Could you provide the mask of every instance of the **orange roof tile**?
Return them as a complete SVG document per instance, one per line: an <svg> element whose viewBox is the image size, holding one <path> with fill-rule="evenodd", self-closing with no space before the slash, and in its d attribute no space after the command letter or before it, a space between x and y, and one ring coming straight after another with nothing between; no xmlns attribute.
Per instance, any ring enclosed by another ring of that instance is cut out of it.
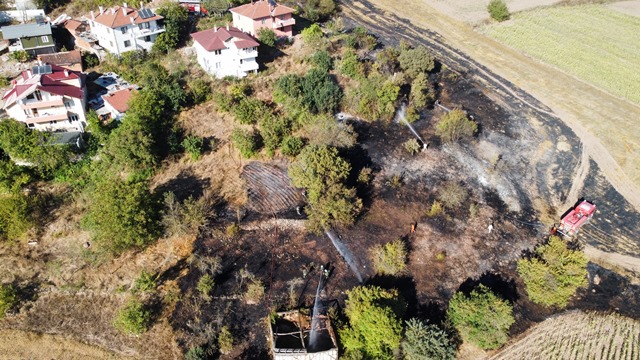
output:
<svg viewBox="0 0 640 360"><path fill-rule="evenodd" d="M106 10L101 14L95 15L95 21L110 28L116 28L132 24L131 18L133 18L135 24L138 24L155 20L163 19L163 17L155 14L151 17L147 18L143 18L139 16L138 9L127 7L116 6Z"/></svg>
<svg viewBox="0 0 640 360"><path fill-rule="evenodd" d="M292 14L295 10L286 6L276 4L272 11L268 0L259 0L253 2L230 9L229 11L253 19L259 19L270 16L278 16L286 14Z"/></svg>

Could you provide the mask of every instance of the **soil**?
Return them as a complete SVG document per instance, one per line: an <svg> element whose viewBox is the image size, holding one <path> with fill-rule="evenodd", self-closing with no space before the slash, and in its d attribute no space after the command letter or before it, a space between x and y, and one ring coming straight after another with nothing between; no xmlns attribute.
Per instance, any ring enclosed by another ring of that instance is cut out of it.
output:
<svg viewBox="0 0 640 360"><path fill-rule="evenodd" d="M619 11L625 14L640 17L640 0L631 0L629 1L624 1L614 2L607 5L607 7L617 11Z"/></svg>

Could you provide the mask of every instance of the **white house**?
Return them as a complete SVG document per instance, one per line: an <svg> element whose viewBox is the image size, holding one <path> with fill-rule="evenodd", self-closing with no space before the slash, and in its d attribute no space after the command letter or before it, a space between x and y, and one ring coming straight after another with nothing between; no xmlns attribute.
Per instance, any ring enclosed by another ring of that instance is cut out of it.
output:
<svg viewBox="0 0 640 360"><path fill-rule="evenodd" d="M121 121L129 107L128 103L131 97L136 91L136 89L132 87L124 89L115 91L101 97L104 101L104 106L111 119Z"/></svg>
<svg viewBox="0 0 640 360"><path fill-rule="evenodd" d="M150 50L158 35L165 31L164 25L162 21L163 17L155 14L151 9L144 8L136 9L128 7L125 2L123 7L119 6L104 10L101 6L98 15L92 11L89 18L90 32L97 40L101 47L114 54L119 55L125 52L136 50Z"/></svg>
<svg viewBox="0 0 640 360"><path fill-rule="evenodd" d="M12 81L12 87L3 95L4 108L9 116L26 124L30 128L43 131L68 132L83 132L86 125L85 109L86 97L85 75L80 72L71 70L54 65L44 65L35 66L30 70L23 71L19 77Z"/></svg>
<svg viewBox="0 0 640 360"><path fill-rule="evenodd" d="M214 28L191 34L194 41L194 46L196 50L198 62L205 71L219 78L226 76L244 77L250 72L256 73L259 67L256 59L258 55L257 48L259 44L251 35L242 32L239 29L227 26L226 28Z"/></svg>
<svg viewBox="0 0 640 360"><path fill-rule="evenodd" d="M240 6L229 9L232 14L234 26L256 37L260 29L265 28L273 30L278 37L291 37L293 34L293 27L296 21L293 17L294 9L283 5L277 4L275 0L257 0Z"/></svg>

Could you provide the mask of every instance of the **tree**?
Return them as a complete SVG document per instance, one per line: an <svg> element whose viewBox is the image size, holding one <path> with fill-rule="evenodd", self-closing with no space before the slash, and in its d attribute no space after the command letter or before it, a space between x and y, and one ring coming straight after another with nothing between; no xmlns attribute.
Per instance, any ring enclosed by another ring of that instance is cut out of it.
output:
<svg viewBox="0 0 640 360"><path fill-rule="evenodd" d="M341 341L348 353L360 353L364 359L394 359L394 353L400 346L402 328L401 319L406 309L406 303L399 299L397 290L386 290L376 286L359 286L347 292L348 298L345 302L345 312L349 320L349 325L339 330Z"/></svg>
<svg viewBox="0 0 640 360"><path fill-rule="evenodd" d="M142 248L149 244L158 234L158 217L157 205L149 191L148 185L145 181L127 182L115 177L104 179L97 184L93 193L92 200L89 213L83 222L94 232L95 240L102 246L112 252L118 254L130 248Z"/></svg>
<svg viewBox="0 0 640 360"><path fill-rule="evenodd" d="M274 47L277 41L277 36L274 31L268 28L260 28L257 33L258 37L258 39L261 43L270 47Z"/></svg>
<svg viewBox="0 0 640 360"><path fill-rule="evenodd" d="M435 325L426 323L418 319L412 318L406 322L405 335L402 345L403 359L406 360L454 360L456 357L456 349L455 345L449 338L446 332Z"/></svg>
<svg viewBox="0 0 640 360"><path fill-rule="evenodd" d="M319 69L312 69L304 76L302 84L302 101L307 104L310 111L314 113L325 112L330 113L334 113L339 106L342 95L342 91L338 84L337 85L327 72Z"/></svg>
<svg viewBox="0 0 640 360"><path fill-rule="evenodd" d="M0 319L4 318L7 311L8 311L14 307L18 304L18 297L16 289L10 284L6 285L0 285Z"/></svg>
<svg viewBox="0 0 640 360"><path fill-rule="evenodd" d="M361 117L371 120L383 120L388 121L392 119L395 113L395 109L400 87L394 84L380 75L376 74L360 80L360 85L352 90L348 95L348 102L351 107L356 109L356 111Z"/></svg>
<svg viewBox="0 0 640 360"><path fill-rule="evenodd" d="M359 79L364 77L364 66L354 51L348 50L342 57L338 65L338 70L343 74L351 78L355 79Z"/></svg>
<svg viewBox="0 0 640 360"><path fill-rule="evenodd" d="M208 301L212 298L210 294L213 289L215 284L213 278L208 273L203 275L202 275L197 284L196 288L204 300Z"/></svg>
<svg viewBox="0 0 640 360"><path fill-rule="evenodd" d="M302 138L294 136L288 136L283 139L281 146L281 150L283 155L288 156L294 156L298 155L304 146L304 142Z"/></svg>
<svg viewBox="0 0 640 360"><path fill-rule="evenodd" d="M393 47L386 47L379 52L376 56L376 61L375 63L378 69L382 74L391 75L398 71L399 67L398 57L400 53L399 50Z"/></svg>
<svg viewBox="0 0 640 360"><path fill-rule="evenodd" d="M264 147L270 155L279 147L286 135L290 133L291 129L291 125L288 118L281 116L277 116L269 114L261 119L259 124L260 126L260 134L263 140Z"/></svg>
<svg viewBox="0 0 640 360"><path fill-rule="evenodd" d="M114 321L114 326L119 330L125 333L136 335L139 335L147 331L151 321L151 313L140 300L135 299L131 299L126 305L117 312Z"/></svg>
<svg viewBox="0 0 640 360"><path fill-rule="evenodd" d="M370 249L370 256L375 270L378 274L389 275L397 275L402 273L406 269L407 251L405 244L399 239L380 245L379 243Z"/></svg>
<svg viewBox="0 0 640 360"><path fill-rule="evenodd" d="M337 9L337 5L335 0L302 0L302 8L304 12L304 16L309 20L313 22L316 22L328 19Z"/></svg>
<svg viewBox="0 0 640 360"><path fill-rule="evenodd" d="M189 19L187 9L181 6L176 2L166 2L156 10L157 14L164 17L165 25L165 32L161 33L156 39L153 45L153 50L158 51L163 53L167 53L171 50L176 48L180 41L182 41L189 33L188 29Z"/></svg>
<svg viewBox="0 0 640 360"><path fill-rule="evenodd" d="M324 35L320 27L317 23L313 23L312 25L302 30L301 35L303 41L313 47L317 47L322 39Z"/></svg>
<svg viewBox="0 0 640 360"><path fill-rule="evenodd" d="M360 199L356 197L355 189L345 187L346 180L351 170L350 164L338 155L337 149L332 147L319 145L311 145L304 148L296 160L289 168L289 175L294 186L306 189L308 202L312 205L306 209L309 219L310 228L318 232L327 227L334 225L348 225L353 223L355 217L359 212L362 205Z"/></svg>
<svg viewBox="0 0 640 360"><path fill-rule="evenodd" d="M228 326L223 326L220 331L218 338L218 348L222 354L229 354L233 349L233 343L234 341L233 336L230 331Z"/></svg>
<svg viewBox="0 0 640 360"><path fill-rule="evenodd" d="M0 149L0 195L3 193L16 192L22 188L25 185L31 182L32 178L28 170L23 167L16 165L10 158L3 156Z"/></svg>
<svg viewBox="0 0 640 360"><path fill-rule="evenodd" d="M450 301L447 313L448 318L459 332L464 340L471 342L483 349L493 349L497 348L508 341L508 330L515 321L512 306L506 301L497 297L490 289L483 285L480 285L467 296L461 292L457 292Z"/></svg>
<svg viewBox="0 0 640 360"><path fill-rule="evenodd" d="M477 132L478 128L477 124L473 121L467 118L465 112L460 109L453 109L449 113L444 114L436 126L436 135L440 136L444 142L451 143L457 142L464 138L472 137Z"/></svg>
<svg viewBox="0 0 640 360"><path fill-rule="evenodd" d="M510 19L510 14L508 8L504 0L491 0L488 5L487 9L491 17L495 20L500 22Z"/></svg>
<svg viewBox="0 0 640 360"><path fill-rule="evenodd" d="M559 237L551 236L547 244L538 247L533 258L529 259L519 259L518 264L518 272L525 284L528 296L533 302L546 306L554 306L565 307L568 301L575 293L578 288L587 285L587 259L583 252L569 249L564 241Z"/></svg>
<svg viewBox="0 0 640 360"><path fill-rule="evenodd" d="M419 73L414 79L411 84L410 99L411 105L416 109L421 109L431 104L435 99L435 90L431 84L429 83L427 75L424 73Z"/></svg>
<svg viewBox="0 0 640 360"><path fill-rule="evenodd" d="M416 78L421 73L429 73L435 66L435 59L426 47L422 46L417 46L419 47L402 50L398 58L401 69L412 79Z"/></svg>
<svg viewBox="0 0 640 360"><path fill-rule="evenodd" d="M202 155L204 144L203 138L191 135L184 138L182 142L182 146L186 152L190 155L191 160L196 161L200 159Z"/></svg>
<svg viewBox="0 0 640 360"><path fill-rule="evenodd" d="M120 171L124 170L129 172L144 171L155 167L157 161L157 157L153 152L155 142L152 135L143 122L132 115L128 114L121 125L112 132L101 153L102 159L109 167L113 167L116 171Z"/></svg>
<svg viewBox="0 0 640 360"><path fill-rule="evenodd" d="M330 55L326 50L318 51L311 56L309 60L314 65L319 69L326 73L333 68L333 60Z"/></svg>
<svg viewBox="0 0 640 360"><path fill-rule="evenodd" d="M22 191L16 191L12 193L0 194L0 240L9 241L21 240L25 239L28 231L36 225L32 215L32 205L29 198Z"/></svg>

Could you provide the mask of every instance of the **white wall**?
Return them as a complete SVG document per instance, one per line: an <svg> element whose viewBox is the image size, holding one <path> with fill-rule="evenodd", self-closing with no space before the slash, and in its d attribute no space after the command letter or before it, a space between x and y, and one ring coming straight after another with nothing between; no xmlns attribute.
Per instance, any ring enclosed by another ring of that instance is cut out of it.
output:
<svg viewBox="0 0 640 360"><path fill-rule="evenodd" d="M36 9L38 10L32 9L34 10L6 10L0 11L0 22L9 22L15 20L22 23L34 20L36 16L40 16L45 17L45 12L41 9Z"/></svg>
<svg viewBox="0 0 640 360"><path fill-rule="evenodd" d="M149 51L159 34L150 35L151 41L144 41L144 37L136 37L135 35L141 32L138 26L139 25L127 24L125 34L122 33L121 27L119 27L112 29L95 21L90 22L91 33L95 35L100 45L111 53L119 55L125 52L142 49ZM154 20L149 22L150 26L150 29L157 29L159 24ZM125 41L130 41L130 47L125 47Z"/></svg>
<svg viewBox="0 0 640 360"><path fill-rule="evenodd" d="M44 123L34 124L29 127L39 130L53 131L57 130L74 131L83 131L87 124L86 121L84 101L85 100L52 94L41 90L42 102L52 101L62 99L62 106L54 106L36 109L38 116L60 115L69 113L77 115L78 121L61 120L57 120L55 124L48 122ZM26 122L29 116L25 112L20 105L27 102L40 102L35 100L20 99L6 110L10 117L22 122ZM33 114L33 109L28 109L28 113ZM68 109L65 105L65 103L69 104Z"/></svg>
<svg viewBox="0 0 640 360"><path fill-rule="evenodd" d="M245 77L248 73L258 69L258 65L256 61L257 51L244 52L244 50L239 50L234 47L221 50L220 55L215 55L215 52L205 50L198 42L194 42L198 62L204 70L214 76L221 78L227 76ZM241 57L243 60L243 64L240 64ZM218 62L220 67L215 67Z"/></svg>

